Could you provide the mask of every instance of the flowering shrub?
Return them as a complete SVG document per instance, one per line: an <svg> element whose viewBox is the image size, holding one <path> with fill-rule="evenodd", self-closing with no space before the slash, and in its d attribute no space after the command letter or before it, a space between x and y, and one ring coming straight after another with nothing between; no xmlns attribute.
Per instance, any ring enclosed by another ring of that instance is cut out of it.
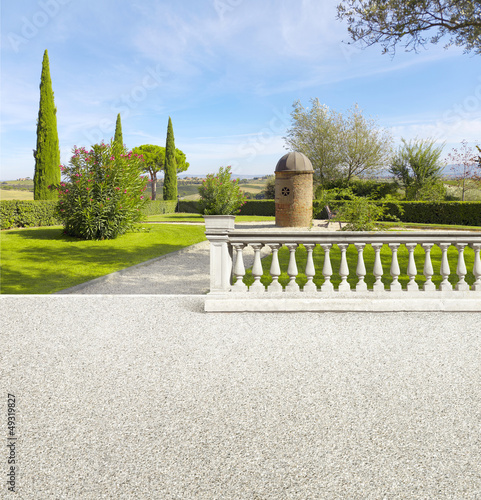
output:
<svg viewBox="0 0 481 500"><path fill-rule="evenodd" d="M230 167L225 168L221 167L216 175L209 173L199 189L199 193L201 197L199 204L201 211L204 215L230 215L237 214L240 210L241 206L245 204L245 194L241 191L237 180L231 180L231 174Z"/></svg>
<svg viewBox="0 0 481 500"><path fill-rule="evenodd" d="M69 166L60 166L64 180L57 186L50 187L59 191L58 213L67 234L84 239L112 239L132 228L142 217L141 209L146 201L144 195L148 178L141 177L143 162L141 155L134 155L124 149L121 145L101 143L93 146L90 150L74 147Z"/></svg>

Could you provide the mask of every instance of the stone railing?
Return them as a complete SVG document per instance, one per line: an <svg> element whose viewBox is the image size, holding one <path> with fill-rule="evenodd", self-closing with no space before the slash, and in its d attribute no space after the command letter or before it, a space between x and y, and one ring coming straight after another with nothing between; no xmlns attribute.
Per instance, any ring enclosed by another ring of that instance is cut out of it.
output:
<svg viewBox="0 0 481 500"><path fill-rule="evenodd" d="M464 311L481 311L481 233L469 232L416 232L410 231L388 232L335 232L291 231L271 229L235 229L205 233L211 244L211 284L205 307L206 311L402 311L408 310L427 311L437 310ZM350 272L347 256L348 245L353 245L357 253L355 272L358 281L352 287L348 280ZM266 254L266 250L273 255L269 271L272 280L267 287L260 281L263 274L261 254ZM374 250L374 261L370 278L372 289L368 289L364 251L369 246ZM245 255L247 251L253 252L252 276L253 282L249 287L243 281L246 271ZM439 247L442 257L437 275L438 286L433 282L434 272L431 252L434 246ZM472 248L473 257L469 270L474 277L469 285L465 278L468 273L465 256L465 248ZM278 253L284 245L289 251L288 267L282 270L279 264ZM398 258L398 251L403 245L408 251L407 267L401 270ZM306 252L306 262L300 270L295 251L302 244ZM447 251L452 245L457 251L455 270L450 268ZM418 244L423 248L423 266L416 265L414 251ZM381 260L381 250L384 244L389 247L389 262L387 271L384 251L384 265ZM332 251L340 252L340 263L333 273ZM284 288L278 280L282 271L287 272L289 280ZM402 271L409 279L404 290L399 280ZM306 283L301 287L296 281L300 272L305 276ZM322 275L323 281L319 289L314 282L315 275ZM313 255L317 244L323 249L323 257ZM330 279L335 273L338 277L339 284L335 286ZM425 277L421 286L416 280L419 273ZM454 270L457 276L454 285L449 279ZM385 285L382 280L383 276L391 284Z"/></svg>

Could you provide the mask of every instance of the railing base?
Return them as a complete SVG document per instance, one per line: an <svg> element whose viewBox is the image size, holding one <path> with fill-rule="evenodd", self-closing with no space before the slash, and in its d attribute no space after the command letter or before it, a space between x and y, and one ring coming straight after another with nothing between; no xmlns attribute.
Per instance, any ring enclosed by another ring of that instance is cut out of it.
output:
<svg viewBox="0 0 481 500"><path fill-rule="evenodd" d="M370 291L366 293L362 293L354 292L337 292L316 296L312 294L294 293L266 294L249 294L217 293L211 293L206 296L205 307L205 312L407 312L411 311L422 312L444 311L449 312L481 312L481 293L470 291L462 291L444 292L440 291L411 293L406 291L398 292L386 292L378 293Z"/></svg>

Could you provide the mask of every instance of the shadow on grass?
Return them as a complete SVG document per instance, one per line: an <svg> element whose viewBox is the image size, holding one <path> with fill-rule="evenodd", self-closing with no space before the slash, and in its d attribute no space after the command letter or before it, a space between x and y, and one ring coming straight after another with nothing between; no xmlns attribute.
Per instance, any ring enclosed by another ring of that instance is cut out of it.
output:
<svg viewBox="0 0 481 500"><path fill-rule="evenodd" d="M144 233L131 233L124 239L97 241L86 241L64 235L62 228L31 229L9 231L9 235L14 236L7 254L3 252L1 294L40 294L53 293L91 280L96 278L161 256L183 248L198 241L174 244L176 232L172 229L172 234L164 238L170 243L161 243L162 235L152 234L154 241L150 242L145 238L137 245L129 235L144 234L147 238L151 236ZM5 242L2 247L8 247Z"/></svg>

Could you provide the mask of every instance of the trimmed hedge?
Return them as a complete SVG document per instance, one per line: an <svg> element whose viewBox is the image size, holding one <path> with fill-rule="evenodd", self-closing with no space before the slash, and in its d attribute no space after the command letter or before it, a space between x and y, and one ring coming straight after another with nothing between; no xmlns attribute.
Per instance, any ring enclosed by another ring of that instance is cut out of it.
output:
<svg viewBox="0 0 481 500"><path fill-rule="evenodd" d="M61 224L61 221L57 217L56 213L57 201L55 200L20 201L16 200L4 200L0 202L0 221L1 229L7 229L19 227L48 226Z"/></svg>
<svg viewBox="0 0 481 500"><path fill-rule="evenodd" d="M269 216L275 216L275 200L246 200L246 203L242 206L240 211L238 215L246 215Z"/></svg>
<svg viewBox="0 0 481 500"><path fill-rule="evenodd" d="M62 221L57 217L56 213L57 201L53 200L43 201L38 200L32 201L4 200L0 202L0 219L1 229L7 229L19 227L49 226L56 225L61 225ZM177 201L149 200L142 211L146 215L154 215L170 213L174 213L177 205Z"/></svg>
<svg viewBox="0 0 481 500"><path fill-rule="evenodd" d="M194 200L180 200L179 203L179 212L186 213L196 213L200 214L201 212L200 206L198 201Z"/></svg>
<svg viewBox="0 0 481 500"><path fill-rule="evenodd" d="M394 220L396 216L401 222L427 224L463 225L468 226L481 226L481 202L469 202L449 201L443 202L421 201L410 201L390 202L374 201L378 204L384 204L387 208L386 214L381 220L387 221ZM317 200L314 200L313 218L327 219L324 209ZM345 201L334 201L329 205L332 210L338 209ZM400 207L403 211L401 214Z"/></svg>
<svg viewBox="0 0 481 500"><path fill-rule="evenodd" d="M164 214L175 213L177 205L177 201L173 200L149 200L145 205L142 210L143 214L147 216L154 215L159 215Z"/></svg>

